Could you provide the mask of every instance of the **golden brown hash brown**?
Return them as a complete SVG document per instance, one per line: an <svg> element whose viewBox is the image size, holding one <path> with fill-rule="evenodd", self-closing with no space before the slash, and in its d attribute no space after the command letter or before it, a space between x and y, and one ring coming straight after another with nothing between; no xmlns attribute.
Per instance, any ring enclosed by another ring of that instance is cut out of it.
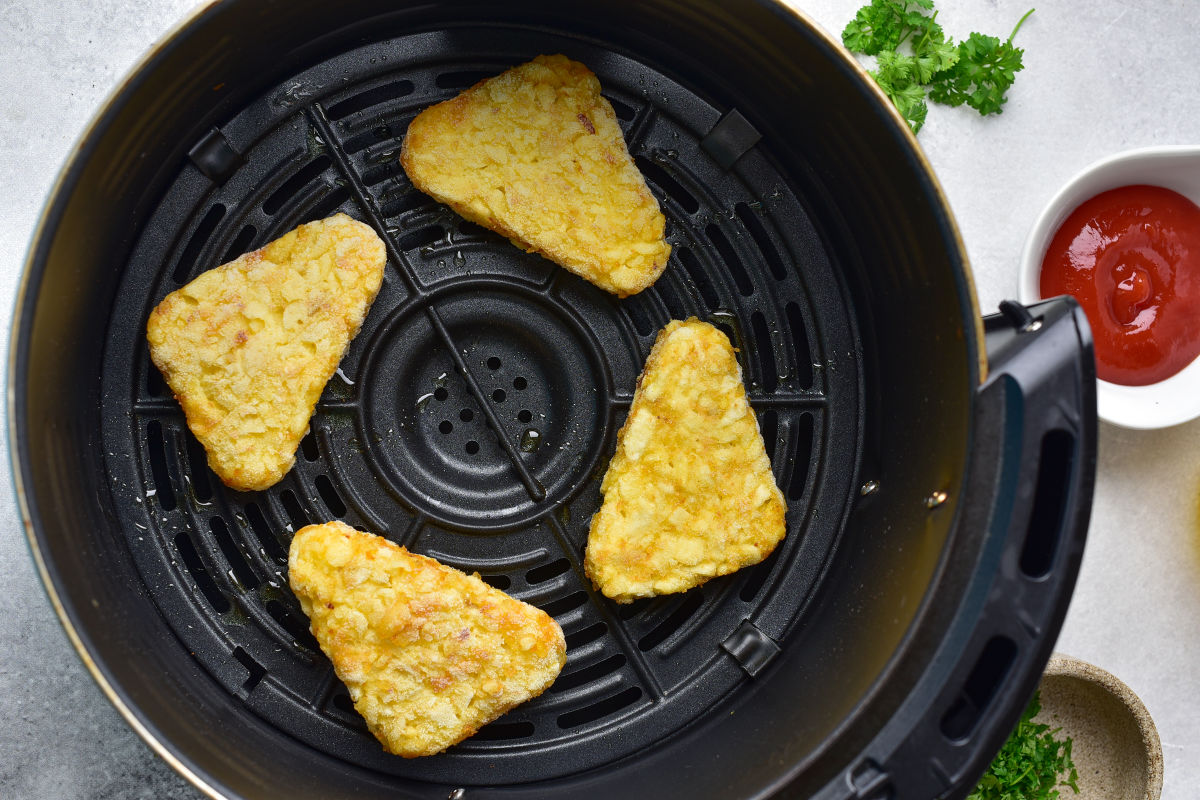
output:
<svg viewBox="0 0 1200 800"><path fill-rule="evenodd" d="M327 219L304 224L267 245L205 273L169 295L152 311L146 328L152 358L184 410L188 425L206 450L209 465L226 485L239 490L262 490L276 483L290 469L319 397L365 317L381 285L386 258L384 244L370 227L341 213Z"/></svg>
<svg viewBox="0 0 1200 800"><path fill-rule="evenodd" d="M289 553L290 583L310 621L312 631L370 729L387 751L407 758L435 754L475 733L480 727L549 688L565 663L565 637L551 616L484 583L477 575L468 575L340 522L305 527L294 536Z"/></svg>
<svg viewBox="0 0 1200 800"><path fill-rule="evenodd" d="M616 452L602 483L603 503L592 521L585 557L586 574L606 596L627 603L637 598L684 591L713 578L762 561L785 535L785 500L776 485L756 419L748 403L736 357L727 337L717 328L693 318L685 322L671 321L659 334L640 377L627 420L619 432Z"/></svg>
<svg viewBox="0 0 1200 800"><path fill-rule="evenodd" d="M502 234L527 251L539 253L602 288L624 298L651 285L664 270L672 247L664 241L665 219L629 154L611 104L600 95L599 79L584 66L561 55L542 56L475 85L454 98L424 110L409 126L402 149L402 165L416 187L471 220Z"/></svg>

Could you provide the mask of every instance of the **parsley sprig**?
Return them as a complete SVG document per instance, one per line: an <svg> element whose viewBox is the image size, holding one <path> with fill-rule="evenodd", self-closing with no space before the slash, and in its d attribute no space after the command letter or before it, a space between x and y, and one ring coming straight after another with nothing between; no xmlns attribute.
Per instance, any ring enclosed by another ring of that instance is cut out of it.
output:
<svg viewBox="0 0 1200 800"><path fill-rule="evenodd" d="M1023 68L1023 49L1013 46L1013 39L1033 8L1019 20L1006 41L976 33L957 44L947 37L938 21L933 0L872 0L857 12L842 33L843 44L852 51L876 57L876 69L869 72L916 132L924 125L928 109L927 99L953 106L965 104L985 115L1001 112L1007 90L1015 82L1015 73Z"/></svg>
<svg viewBox="0 0 1200 800"><path fill-rule="evenodd" d="M1031 722L1040 710L1040 695L1036 692L1013 732L993 761L975 789L966 800L1053 800L1060 797L1059 787L1068 787L1078 794L1077 773L1071 758L1071 738L1060 741L1055 738L1060 729L1051 730L1049 725Z"/></svg>

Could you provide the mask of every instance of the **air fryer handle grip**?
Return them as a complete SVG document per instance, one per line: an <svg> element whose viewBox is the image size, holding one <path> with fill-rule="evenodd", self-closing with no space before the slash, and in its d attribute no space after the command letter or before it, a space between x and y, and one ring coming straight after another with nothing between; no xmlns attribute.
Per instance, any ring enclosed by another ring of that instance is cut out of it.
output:
<svg viewBox="0 0 1200 800"><path fill-rule="evenodd" d="M1097 436L1095 368L1091 335L1085 315L1072 298L1062 297L1025 307L1006 300L999 314L984 319L989 374L978 392L974 458L1000 467L977 470L985 489L969 499L974 506L992 498L989 510L963 508L963 518L985 530L978 562L966 586L952 630L918 686L922 706L913 709L913 726L904 743L878 766L879 785L858 787L850 796L864 800L886 797L913 799L966 797L1011 731L1034 692L1063 621L1082 558L1094 486Z"/></svg>

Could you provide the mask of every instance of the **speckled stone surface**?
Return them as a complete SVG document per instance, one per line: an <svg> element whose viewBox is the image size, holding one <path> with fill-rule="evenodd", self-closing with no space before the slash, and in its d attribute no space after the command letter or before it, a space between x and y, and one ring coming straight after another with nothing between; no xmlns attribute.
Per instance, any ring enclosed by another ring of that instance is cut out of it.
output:
<svg viewBox="0 0 1200 800"><path fill-rule="evenodd" d="M966 109L932 108L920 140L950 199L974 266L979 298L985 311L1016 292L1018 262L1024 237L1043 204L1077 170L1101 156L1136 145L1200 142L1200 103L1196 103L1194 53L1200 38L1200 3L1184 0L1097 0L1087 3L1054 0L1041 4L1019 33L1027 62L1003 115L982 120ZM1107 669L1139 693L1157 723L1165 756L1165 800L1200 798L1200 667L1200 426L1199 422L1164 431L1136 433L1102 425L1097 495L1088 550L1074 601L1057 648ZM140 741L100 694L67 642L35 575L9 489L0 494L0 680L0 798L186 798L198 796ZM0 199L0 307L5 313L4 336L24 254L41 205L72 144L98 105L135 60L195 4L184 0L94 0L77 3L12 0L0 5ZM942 0L939 21L957 38L974 30L1005 36L1031 3L1012 0ZM800 0L796 3L831 31L839 31L863 0ZM8 462L0 461L0 483L10 485Z"/></svg>

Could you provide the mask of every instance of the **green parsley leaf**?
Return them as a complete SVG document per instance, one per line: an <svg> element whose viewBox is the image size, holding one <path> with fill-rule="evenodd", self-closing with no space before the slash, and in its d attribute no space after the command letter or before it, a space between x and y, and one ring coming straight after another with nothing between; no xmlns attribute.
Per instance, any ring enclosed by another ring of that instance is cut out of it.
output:
<svg viewBox="0 0 1200 800"><path fill-rule="evenodd" d="M863 6L843 32L843 41L849 49L869 55L875 55L884 50L896 50L905 32L902 23L902 16L905 4L889 0L873 0L870 4Z"/></svg>
<svg viewBox="0 0 1200 800"><path fill-rule="evenodd" d="M851 51L877 56L877 68L870 73L916 133L921 129L927 113L926 98L952 106L967 105L984 114L1000 113L1016 73L1023 68L1023 50L1012 45L1012 40L1032 9L1021 18L1006 41L976 33L957 45L944 34L933 8L934 0L873 0L861 8L842 33L843 42Z"/></svg>
<svg viewBox="0 0 1200 800"><path fill-rule="evenodd" d="M1014 730L967 800L1054 800L1060 797L1060 787L1068 788L1078 795L1077 772L1071 759L1071 738L1060 741L1055 738L1061 729L1051 730L1047 724L1031 722L1040 710L1040 695L1035 693Z"/></svg>
<svg viewBox="0 0 1200 800"><path fill-rule="evenodd" d="M935 101L955 106L965 103L985 115L1001 112L1006 99L1005 93L1015 80L1015 73L1023 68L1022 58L1023 50L1012 45L1011 40L1003 43L994 37L974 33L958 47L959 60L931 89L931 96Z"/></svg>

